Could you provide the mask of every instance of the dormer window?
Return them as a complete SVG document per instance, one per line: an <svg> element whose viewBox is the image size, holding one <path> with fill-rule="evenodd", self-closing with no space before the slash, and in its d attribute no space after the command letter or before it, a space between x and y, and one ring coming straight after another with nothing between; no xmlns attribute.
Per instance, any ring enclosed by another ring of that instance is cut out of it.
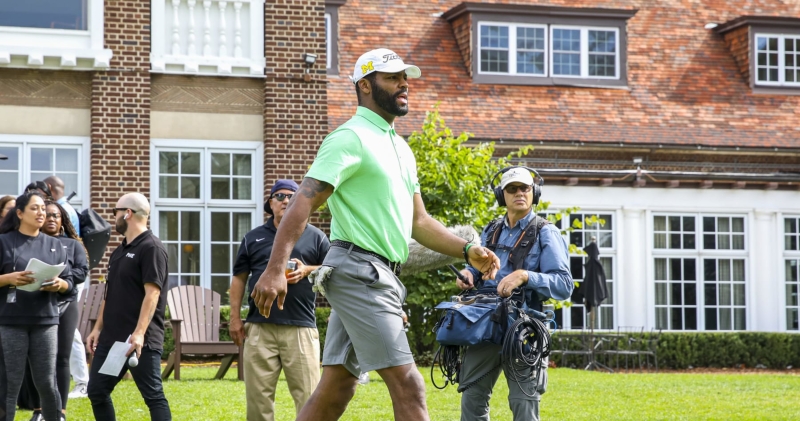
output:
<svg viewBox="0 0 800 421"><path fill-rule="evenodd" d="M800 87L800 35L772 34L755 34L756 52L756 84L770 86L785 86Z"/></svg>
<svg viewBox="0 0 800 421"><path fill-rule="evenodd" d="M627 85L626 58L626 21L637 11L604 9L585 9L561 7L463 3L443 15L453 26L459 46L475 83L543 85L592 86L618 86L623 87Z"/></svg>

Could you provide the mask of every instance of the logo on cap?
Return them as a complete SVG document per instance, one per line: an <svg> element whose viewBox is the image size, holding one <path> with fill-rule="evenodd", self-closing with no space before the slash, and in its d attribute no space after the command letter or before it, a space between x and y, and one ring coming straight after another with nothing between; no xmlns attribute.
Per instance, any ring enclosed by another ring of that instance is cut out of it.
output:
<svg viewBox="0 0 800 421"><path fill-rule="evenodd" d="M361 66L363 76L364 75L365 75L369 72L374 70L373 62L371 61L370 61L366 64Z"/></svg>

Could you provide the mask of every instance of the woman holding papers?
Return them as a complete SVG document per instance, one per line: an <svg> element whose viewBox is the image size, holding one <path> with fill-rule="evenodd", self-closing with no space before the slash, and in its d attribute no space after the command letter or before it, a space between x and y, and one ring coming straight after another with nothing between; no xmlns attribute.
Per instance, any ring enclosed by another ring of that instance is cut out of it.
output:
<svg viewBox="0 0 800 421"><path fill-rule="evenodd" d="M34 382L41 398L44 418L53 421L62 419L60 398L55 382L55 373L59 316L57 294L70 294L73 289L71 269L66 265L60 275L41 283L41 274L49 269L47 265L57 266L68 263L67 252L58 239L39 232L46 219L46 208L42 195L38 193L26 193L16 199L16 205L11 214L0 223L0 340L5 369L0 377L0 388L5 391L4 411L8 420L14 420L17 398L23 378L26 359L30 364ZM26 269L31 261L43 263L41 272L33 272ZM27 292L31 285L42 285L37 289Z"/></svg>
<svg viewBox="0 0 800 421"><path fill-rule="evenodd" d="M57 335L56 380L61 400L61 407L62 413L66 413L70 382L70 359L72 347L73 336L79 320L77 301L78 288L73 288L72 293L57 295L60 314ZM45 222L41 229L43 233L58 238L67 252L67 259L68 265L71 269L73 284L78 285L84 282L89 271L86 251L75 230L66 211L58 203L51 201L47 201ZM30 370L27 370L19 399L21 403L25 394L29 396L24 405L20 403L19 407L26 407L35 409L32 421L38 421L42 420L40 400L37 392L33 384Z"/></svg>

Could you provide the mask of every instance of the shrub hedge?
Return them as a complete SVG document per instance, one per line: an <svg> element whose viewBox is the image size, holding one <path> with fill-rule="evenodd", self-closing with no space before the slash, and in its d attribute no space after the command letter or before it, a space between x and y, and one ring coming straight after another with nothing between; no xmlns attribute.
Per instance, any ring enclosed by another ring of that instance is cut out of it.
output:
<svg viewBox="0 0 800 421"><path fill-rule="evenodd" d="M662 332L658 338L657 349L660 368L685 369L691 367L709 367L718 368L743 366L750 368L761 366L771 369L784 369L789 366L800 367L800 334L757 332L726 332L722 333L700 332ZM321 345L324 349L327 324L331 309L319 307L315 310ZM175 348L169 324L166 325L163 359ZM570 354L565 361L566 366L580 367L586 364L583 356ZM221 319L226 325L230 315L230 308L224 305L221 309ZM570 349L580 349L578 341L554 341L554 345L567 342ZM430 364L430 355L426 353L417 357L419 364ZM220 340L231 340L226 327L220 330ZM555 335L565 337L579 334L562 330ZM653 334L644 333L642 340L642 347ZM561 366L562 356L554 356L555 362Z"/></svg>

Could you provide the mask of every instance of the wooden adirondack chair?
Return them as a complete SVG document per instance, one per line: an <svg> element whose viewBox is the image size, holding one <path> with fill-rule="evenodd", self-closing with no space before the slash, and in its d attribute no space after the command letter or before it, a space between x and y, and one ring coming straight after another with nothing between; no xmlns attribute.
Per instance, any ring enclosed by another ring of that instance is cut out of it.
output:
<svg viewBox="0 0 800 421"><path fill-rule="evenodd" d="M224 354L219 370L215 375L215 379L222 379L231 365L234 359L238 357L238 379L243 381L242 350L231 341L224 342L219 340L220 323L220 295L214 291L197 286L175 286L168 291L167 301L170 313L170 319L175 345L175 349L169 356L167 364L162 373L162 378L167 379L173 371L175 380L180 380L180 365L182 355L191 354L197 355Z"/></svg>
<svg viewBox="0 0 800 421"><path fill-rule="evenodd" d="M79 320L78 329L84 342L94 327L99 315L100 308L104 298L106 286L104 283L91 284L84 288L79 299ZM87 355L87 363L90 364L93 356L90 352Z"/></svg>

